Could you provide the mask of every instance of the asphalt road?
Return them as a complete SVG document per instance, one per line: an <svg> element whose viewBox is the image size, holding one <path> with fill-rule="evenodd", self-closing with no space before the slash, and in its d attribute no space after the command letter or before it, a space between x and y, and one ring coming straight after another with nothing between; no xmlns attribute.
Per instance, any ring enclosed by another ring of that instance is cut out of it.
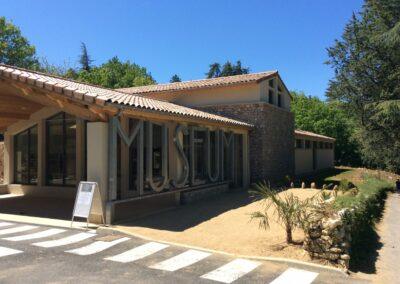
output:
<svg viewBox="0 0 400 284"><path fill-rule="evenodd" d="M152 242L111 231L89 231L41 226L31 227L32 225L5 222L0 221L0 283L75 283L79 281L83 283L233 283L271 283L275 284L292 283L300 284L317 283L356 283L356 281L338 272L306 266L295 266L282 263L244 259L238 259L230 256L185 248L156 242Z"/></svg>

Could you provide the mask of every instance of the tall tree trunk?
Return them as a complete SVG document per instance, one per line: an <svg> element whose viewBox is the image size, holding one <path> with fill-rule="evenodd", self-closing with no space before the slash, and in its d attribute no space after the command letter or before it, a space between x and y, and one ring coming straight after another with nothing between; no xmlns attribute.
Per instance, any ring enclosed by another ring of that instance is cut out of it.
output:
<svg viewBox="0 0 400 284"><path fill-rule="evenodd" d="M293 242L292 235L292 229L290 225L286 225L286 240L288 244L292 243Z"/></svg>

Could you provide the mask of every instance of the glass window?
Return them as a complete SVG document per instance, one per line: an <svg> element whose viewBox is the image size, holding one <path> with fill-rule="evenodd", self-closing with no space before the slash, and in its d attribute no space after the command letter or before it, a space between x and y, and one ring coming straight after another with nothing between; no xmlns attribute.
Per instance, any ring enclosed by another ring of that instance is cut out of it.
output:
<svg viewBox="0 0 400 284"><path fill-rule="evenodd" d="M282 95L280 94L278 94L278 107L282 107Z"/></svg>
<svg viewBox="0 0 400 284"><path fill-rule="evenodd" d="M323 142L319 142L319 149L323 149L324 147L324 143Z"/></svg>
<svg viewBox="0 0 400 284"><path fill-rule="evenodd" d="M76 185L76 119L75 117L65 113L60 113L46 121L46 143L47 149L46 162L47 184L52 185Z"/></svg>
<svg viewBox="0 0 400 284"><path fill-rule="evenodd" d="M18 184L37 184L38 154L37 148L39 143L37 142L38 136L37 125L14 136L14 182Z"/></svg>
<svg viewBox="0 0 400 284"><path fill-rule="evenodd" d="M206 143L205 145L206 139L206 132L204 131L194 131L194 163L195 169L194 176L195 180L206 180L207 171L206 170Z"/></svg>
<svg viewBox="0 0 400 284"><path fill-rule="evenodd" d="M273 90L269 90L268 95L268 101L271 105L272 104L274 103L274 97L273 99L274 94Z"/></svg>
<svg viewBox="0 0 400 284"><path fill-rule="evenodd" d="M310 149L311 147L311 141L309 140L305 140L305 147L306 149Z"/></svg>
<svg viewBox="0 0 400 284"><path fill-rule="evenodd" d="M301 149L299 148L303 148L302 145L302 140L300 139L296 139L296 148Z"/></svg>

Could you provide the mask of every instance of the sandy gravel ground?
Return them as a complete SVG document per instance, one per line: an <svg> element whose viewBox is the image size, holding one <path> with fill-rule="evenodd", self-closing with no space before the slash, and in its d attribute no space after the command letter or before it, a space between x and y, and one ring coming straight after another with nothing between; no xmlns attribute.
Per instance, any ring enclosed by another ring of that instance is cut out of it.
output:
<svg viewBox="0 0 400 284"><path fill-rule="evenodd" d="M263 209L261 203L253 201L246 192L225 194L213 200L205 201L194 204L179 207L175 209L147 217L143 219L117 226L121 229L154 239L161 240L228 252L241 255L268 256L290 258L306 261L310 260L308 254L298 245L286 245L285 240L285 233L283 228L275 222L270 222L270 230L260 229L257 220L250 221L250 213ZM319 190L307 189L291 189L287 192L292 192L301 198L313 197ZM294 241L300 241L304 238L301 231L294 231Z"/></svg>

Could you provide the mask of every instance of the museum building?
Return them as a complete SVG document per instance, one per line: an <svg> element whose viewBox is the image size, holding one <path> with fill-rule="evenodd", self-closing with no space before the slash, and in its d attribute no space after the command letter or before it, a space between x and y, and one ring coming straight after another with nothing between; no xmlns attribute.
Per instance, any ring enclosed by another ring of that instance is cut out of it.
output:
<svg viewBox="0 0 400 284"><path fill-rule="evenodd" d="M251 183L263 180L278 180L287 175L304 174L331 167L334 163L334 138L294 129L294 118L290 110L291 96L277 71L113 90L74 81L54 76L0 64L0 131L4 136L4 184L7 192L39 197L74 199L79 181L96 181L99 185L100 191L92 211L91 221L100 223L102 215L108 223L132 217L137 217L178 204L191 202L200 198L225 191L247 189Z"/></svg>

